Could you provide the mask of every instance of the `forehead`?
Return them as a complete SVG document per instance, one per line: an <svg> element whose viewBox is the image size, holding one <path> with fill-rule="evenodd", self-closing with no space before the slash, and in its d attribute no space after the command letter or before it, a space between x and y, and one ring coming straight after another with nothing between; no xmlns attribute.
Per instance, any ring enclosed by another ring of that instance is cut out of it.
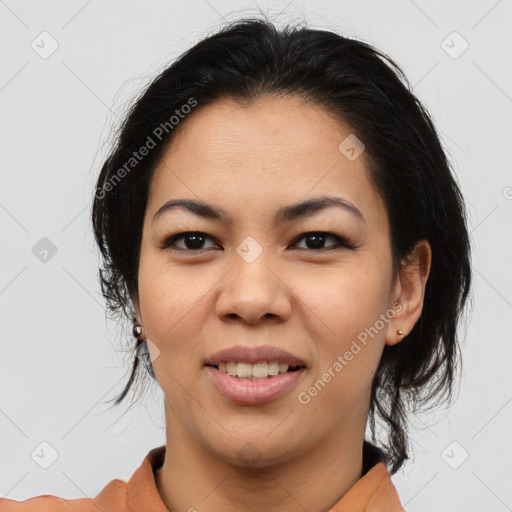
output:
<svg viewBox="0 0 512 512"><path fill-rule="evenodd" d="M349 159L339 148L340 144L353 134L349 126L329 116L323 107L308 103L295 96L264 96L242 106L231 99L222 99L202 108L199 103L195 112L181 125L163 155L152 180L148 210L154 211L171 198L193 198L215 203L223 207L247 210L248 205L267 211L269 216L274 213L276 204L288 204L319 195L339 195L353 203L368 216L385 216L384 206L371 181L364 152L356 159Z"/></svg>

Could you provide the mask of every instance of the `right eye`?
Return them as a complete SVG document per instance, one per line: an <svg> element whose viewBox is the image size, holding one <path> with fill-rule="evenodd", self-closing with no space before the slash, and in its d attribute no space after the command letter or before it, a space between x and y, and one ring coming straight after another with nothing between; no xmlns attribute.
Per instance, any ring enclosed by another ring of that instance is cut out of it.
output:
<svg viewBox="0 0 512 512"><path fill-rule="evenodd" d="M212 238L204 233L195 231L189 231L187 232L179 233L168 237L164 237L162 241L160 241L159 246L162 249L171 248L175 250L189 252L198 252L204 250L203 245L207 239L213 240ZM186 247L176 247L176 242L182 238Z"/></svg>

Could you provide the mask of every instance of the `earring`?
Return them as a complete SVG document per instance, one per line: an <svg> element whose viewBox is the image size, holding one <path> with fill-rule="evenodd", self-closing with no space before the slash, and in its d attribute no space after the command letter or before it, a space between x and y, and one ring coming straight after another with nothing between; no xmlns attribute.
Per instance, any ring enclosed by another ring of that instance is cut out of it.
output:
<svg viewBox="0 0 512 512"><path fill-rule="evenodd" d="M143 330L143 326L137 322L136 318L134 318L133 335L137 339L136 348L137 356L144 365L152 378L156 380L156 378L151 360L147 346L146 338L142 338L141 335Z"/></svg>
<svg viewBox="0 0 512 512"><path fill-rule="evenodd" d="M405 331L399 330L397 330L397 333L402 339L405 333L403 332Z"/></svg>
<svg viewBox="0 0 512 512"><path fill-rule="evenodd" d="M137 340L137 344L136 345L137 347L145 340L141 338L142 330L143 332L143 327L141 324L137 323L135 323L133 327L133 334L134 336Z"/></svg>

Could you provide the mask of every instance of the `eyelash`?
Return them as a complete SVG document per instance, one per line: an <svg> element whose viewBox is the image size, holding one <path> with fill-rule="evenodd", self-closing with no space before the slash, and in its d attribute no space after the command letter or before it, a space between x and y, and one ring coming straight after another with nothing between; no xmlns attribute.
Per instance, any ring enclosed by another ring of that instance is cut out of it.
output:
<svg viewBox="0 0 512 512"><path fill-rule="evenodd" d="M357 247L334 233L321 231L312 231L304 233L295 239L292 243L292 246L304 238L314 235L319 235L329 237L331 237L336 240L336 243L326 248L316 249L301 248L300 250L303 250L317 252L324 252L339 249L357 250ZM178 240L187 236L203 236L211 240L215 240L213 238L202 232L194 231L187 231L168 237L164 237L159 244L159 248L164 250L170 248L173 250L194 253L200 253L208 249L185 249L172 247L172 244Z"/></svg>

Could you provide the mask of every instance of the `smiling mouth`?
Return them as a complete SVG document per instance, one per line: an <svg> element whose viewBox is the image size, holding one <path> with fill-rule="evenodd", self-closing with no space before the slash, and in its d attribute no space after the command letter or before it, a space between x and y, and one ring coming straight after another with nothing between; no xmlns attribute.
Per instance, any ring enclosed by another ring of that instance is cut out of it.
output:
<svg viewBox="0 0 512 512"><path fill-rule="evenodd" d="M306 367L304 366L291 366L287 364L276 361L264 361L253 364L249 363L231 361L227 363L219 363L218 365L208 364L207 365L235 378L242 380L263 380L270 379L281 374L296 372Z"/></svg>

